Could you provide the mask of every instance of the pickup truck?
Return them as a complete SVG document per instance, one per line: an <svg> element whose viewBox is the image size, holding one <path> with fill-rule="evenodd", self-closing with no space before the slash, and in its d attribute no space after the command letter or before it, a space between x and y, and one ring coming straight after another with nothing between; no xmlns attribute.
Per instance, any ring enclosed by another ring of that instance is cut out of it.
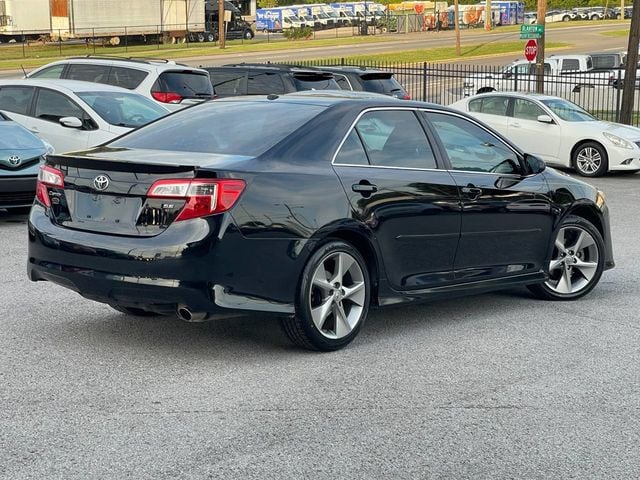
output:
<svg viewBox="0 0 640 480"><path fill-rule="evenodd" d="M544 68L545 92L551 94L559 94L563 92L579 91L580 87L610 86L616 72L594 70L592 58L588 55L552 55L545 59ZM494 91L530 91L535 90L536 73L536 64L522 60L517 60L496 72L490 72L471 75L465 78L463 84L464 97Z"/></svg>

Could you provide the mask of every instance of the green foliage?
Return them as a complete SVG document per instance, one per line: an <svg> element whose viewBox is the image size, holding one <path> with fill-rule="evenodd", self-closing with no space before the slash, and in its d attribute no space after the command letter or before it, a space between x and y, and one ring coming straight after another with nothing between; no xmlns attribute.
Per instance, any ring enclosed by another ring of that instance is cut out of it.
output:
<svg viewBox="0 0 640 480"><path fill-rule="evenodd" d="M279 0L257 0L257 8L273 8L279 6Z"/></svg>
<svg viewBox="0 0 640 480"><path fill-rule="evenodd" d="M297 40L306 39L310 38L313 34L313 28L306 26L299 28L295 27L284 30L283 33L284 37L290 40Z"/></svg>

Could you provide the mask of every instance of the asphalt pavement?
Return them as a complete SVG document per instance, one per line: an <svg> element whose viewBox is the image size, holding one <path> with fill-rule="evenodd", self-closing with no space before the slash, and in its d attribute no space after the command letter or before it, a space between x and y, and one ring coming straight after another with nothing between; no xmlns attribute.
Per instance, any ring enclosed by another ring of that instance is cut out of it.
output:
<svg viewBox="0 0 640 480"><path fill-rule="evenodd" d="M0 212L0 312L0 479L186 479L205 478L272 479L535 478L625 479L640 478L640 323L638 315L640 272L638 205L640 201L640 175L612 175L593 182L605 190L611 212L616 268L605 273L598 287L587 298L566 304L534 300L524 289L375 311L353 344L344 350L325 355L292 348L274 318L257 316L192 325L172 318L131 318L85 299L71 291L46 282L32 283L26 278L26 217Z"/></svg>

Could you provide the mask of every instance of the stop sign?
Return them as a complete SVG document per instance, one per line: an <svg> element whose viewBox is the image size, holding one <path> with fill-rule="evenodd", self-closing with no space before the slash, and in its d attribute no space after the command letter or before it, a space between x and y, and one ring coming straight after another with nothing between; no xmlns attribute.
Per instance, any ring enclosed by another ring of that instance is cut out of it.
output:
<svg viewBox="0 0 640 480"><path fill-rule="evenodd" d="M525 46L524 53L526 59L531 62L532 61L536 58L537 54L537 44L536 40L530 39L526 44Z"/></svg>

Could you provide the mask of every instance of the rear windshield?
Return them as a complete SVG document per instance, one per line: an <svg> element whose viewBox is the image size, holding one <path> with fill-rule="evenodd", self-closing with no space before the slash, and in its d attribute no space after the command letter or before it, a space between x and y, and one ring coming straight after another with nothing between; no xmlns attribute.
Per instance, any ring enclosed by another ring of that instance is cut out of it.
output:
<svg viewBox="0 0 640 480"><path fill-rule="evenodd" d="M257 156L268 150L321 112L325 108L314 105L279 102L238 102L212 101L179 112L133 132L113 142L109 146L115 148L125 148L208 153L248 156Z"/></svg>
<svg viewBox="0 0 640 480"><path fill-rule="evenodd" d="M294 83L296 87L296 91L313 90L339 90L341 89L333 77L333 75L323 74L314 74L298 73L294 75Z"/></svg>
<svg viewBox="0 0 640 480"><path fill-rule="evenodd" d="M211 97L213 94L213 89L208 74L191 71L172 71L162 73L151 90L155 92L177 93L183 98L196 98Z"/></svg>
<svg viewBox="0 0 640 480"><path fill-rule="evenodd" d="M378 73L374 74L361 75L361 79L363 86L363 90L376 93L389 94L404 93L404 89L400 83L390 74L386 73Z"/></svg>

